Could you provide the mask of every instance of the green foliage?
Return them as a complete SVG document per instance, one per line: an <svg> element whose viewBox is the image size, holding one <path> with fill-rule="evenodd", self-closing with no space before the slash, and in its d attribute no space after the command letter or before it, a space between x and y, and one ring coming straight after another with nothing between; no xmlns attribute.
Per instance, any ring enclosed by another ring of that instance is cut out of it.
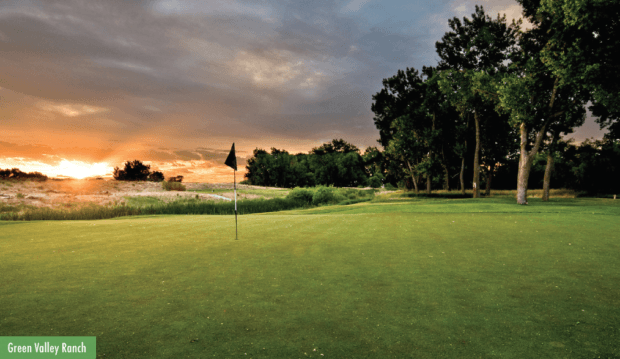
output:
<svg viewBox="0 0 620 359"><path fill-rule="evenodd" d="M285 188L314 186L316 184L340 186L355 186L366 183L367 175L364 161L360 154L358 148L340 139L313 149L310 154L301 154L291 155L286 151L272 148L270 153L261 149L255 149L253 157L248 160L246 176L248 184L264 186L273 186Z"/></svg>
<svg viewBox="0 0 620 359"><path fill-rule="evenodd" d="M387 190L393 191L399 189L390 183L386 183L388 184L385 184L384 189Z"/></svg>
<svg viewBox="0 0 620 359"><path fill-rule="evenodd" d="M81 220L104 219L126 216L139 215L141 209L124 206L116 206L112 207L96 206L87 206L83 207L70 209L54 209L45 207L39 208L33 208L27 209L19 213L14 212L12 213L0 214L0 220L16 220L23 221L46 220Z"/></svg>
<svg viewBox="0 0 620 359"><path fill-rule="evenodd" d="M382 186L382 182L381 178L378 177L380 176L372 176L374 177L370 177L368 181L368 185L373 188L378 188Z"/></svg>
<svg viewBox="0 0 620 359"><path fill-rule="evenodd" d="M334 189L327 187L318 187L314 193L312 199L312 204L315 205L326 204L338 202L334 193Z"/></svg>
<svg viewBox="0 0 620 359"><path fill-rule="evenodd" d="M167 191L185 191L186 189L185 185L179 182L162 181L162 188Z"/></svg>
<svg viewBox="0 0 620 359"><path fill-rule="evenodd" d="M362 190L351 188L318 187L315 191L312 197L312 205L334 204L337 203L341 204L358 203L357 201L361 199L368 200L374 199L375 190ZM346 202L348 201L354 201L352 202Z"/></svg>
<svg viewBox="0 0 620 359"><path fill-rule="evenodd" d="M555 1L543 0L539 2L527 2L523 4L526 11L534 14L533 19L541 29L546 30L544 46L541 50L541 60L554 76L560 79L560 86L576 86L583 89L592 103L591 109L601 125L609 125L612 138L620 135L620 110L620 102L617 97L620 90L620 41L618 35L620 31L620 6L617 0L559 0Z"/></svg>
<svg viewBox="0 0 620 359"><path fill-rule="evenodd" d="M21 193L17 193L16 196L16 198L22 199L25 198L25 195Z"/></svg>
<svg viewBox="0 0 620 359"><path fill-rule="evenodd" d="M144 207L148 206L159 205L163 203L162 200L156 197L148 196L124 196L125 200L128 206L137 207Z"/></svg>
<svg viewBox="0 0 620 359"><path fill-rule="evenodd" d="M14 206L6 204L2 202L0 202L0 213L17 212L21 209L20 208L19 206Z"/></svg>
<svg viewBox="0 0 620 359"><path fill-rule="evenodd" d="M289 193L286 197L288 199L299 201L306 204L312 204L314 192L308 189L296 187L291 191Z"/></svg>

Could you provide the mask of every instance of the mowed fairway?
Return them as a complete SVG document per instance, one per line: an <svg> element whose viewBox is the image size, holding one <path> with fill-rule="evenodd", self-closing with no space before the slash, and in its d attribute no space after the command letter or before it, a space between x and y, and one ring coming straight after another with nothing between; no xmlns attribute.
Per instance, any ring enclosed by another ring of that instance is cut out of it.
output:
<svg viewBox="0 0 620 359"><path fill-rule="evenodd" d="M620 358L620 205L612 200L559 199L545 204L532 198L528 207L516 206L513 199L415 200L396 203L369 203L239 217L239 241L234 240L234 216L158 216L89 221L0 222L0 336L97 336L97 358L409 358Z"/></svg>

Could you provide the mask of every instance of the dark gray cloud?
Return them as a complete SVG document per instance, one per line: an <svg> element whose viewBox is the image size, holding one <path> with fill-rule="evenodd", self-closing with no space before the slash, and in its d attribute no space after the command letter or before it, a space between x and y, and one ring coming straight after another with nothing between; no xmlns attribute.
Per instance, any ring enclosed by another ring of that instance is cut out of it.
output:
<svg viewBox="0 0 620 359"><path fill-rule="evenodd" d="M371 96L381 89L381 80L404 68L435 64L434 43L446 32L448 18L470 16L475 2L468 0L417 1L341 0L295 1L237 0L168 0L134 1L29 0L0 2L0 95L4 101L0 113L0 130L31 141L27 150L2 153L41 153L41 145L51 154L65 153L67 138L83 142L72 147L86 152L89 135L102 140L96 157L142 155L144 160L165 161L224 160L232 141L239 143L238 152L249 156L255 147L296 147L292 151L306 150L324 140L343 138L363 148L374 143L378 135L372 120ZM518 4L512 0L485 1L481 2L489 12L507 10L518 13Z"/></svg>

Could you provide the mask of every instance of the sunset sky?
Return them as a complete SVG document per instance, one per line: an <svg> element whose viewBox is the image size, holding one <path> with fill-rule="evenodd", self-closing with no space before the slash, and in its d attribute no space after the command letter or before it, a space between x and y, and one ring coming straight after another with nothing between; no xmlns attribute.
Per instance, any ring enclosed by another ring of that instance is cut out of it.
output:
<svg viewBox="0 0 620 359"><path fill-rule="evenodd" d="M373 123L372 95L380 90L382 79L394 75L398 69L436 65L438 61L434 45L448 29L448 18L471 16L477 3L493 16L505 12L509 19L521 17L517 1L337 0L296 1L268 0L53 1L5 0L0 2L0 169L17 167L24 171L39 171L51 176L62 175L78 176L111 174L112 168L136 158L169 175L184 175L187 181L231 182L232 170L222 164L235 141L241 178L247 159L257 147L269 150L272 146L293 153L303 152L339 137L361 148L377 146L378 132ZM591 118L574 136L577 141L603 135Z"/></svg>

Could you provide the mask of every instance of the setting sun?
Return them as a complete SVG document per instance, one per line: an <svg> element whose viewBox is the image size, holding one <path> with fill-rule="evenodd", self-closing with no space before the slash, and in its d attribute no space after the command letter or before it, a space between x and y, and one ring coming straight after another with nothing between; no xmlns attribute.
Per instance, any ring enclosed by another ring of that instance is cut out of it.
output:
<svg viewBox="0 0 620 359"><path fill-rule="evenodd" d="M53 167L46 172L56 176L67 176L78 179L82 179L87 177L102 176L111 172L111 169L107 163L87 163L80 161L74 161L62 160L58 166Z"/></svg>
<svg viewBox="0 0 620 359"><path fill-rule="evenodd" d="M51 177L70 177L76 179L83 179L89 177L112 175L113 169L107 162L95 163L91 163L80 161L63 159L56 165L48 164L37 161L24 161L20 159L11 159L13 160L0 162L0 168L18 168L26 172L39 172Z"/></svg>

